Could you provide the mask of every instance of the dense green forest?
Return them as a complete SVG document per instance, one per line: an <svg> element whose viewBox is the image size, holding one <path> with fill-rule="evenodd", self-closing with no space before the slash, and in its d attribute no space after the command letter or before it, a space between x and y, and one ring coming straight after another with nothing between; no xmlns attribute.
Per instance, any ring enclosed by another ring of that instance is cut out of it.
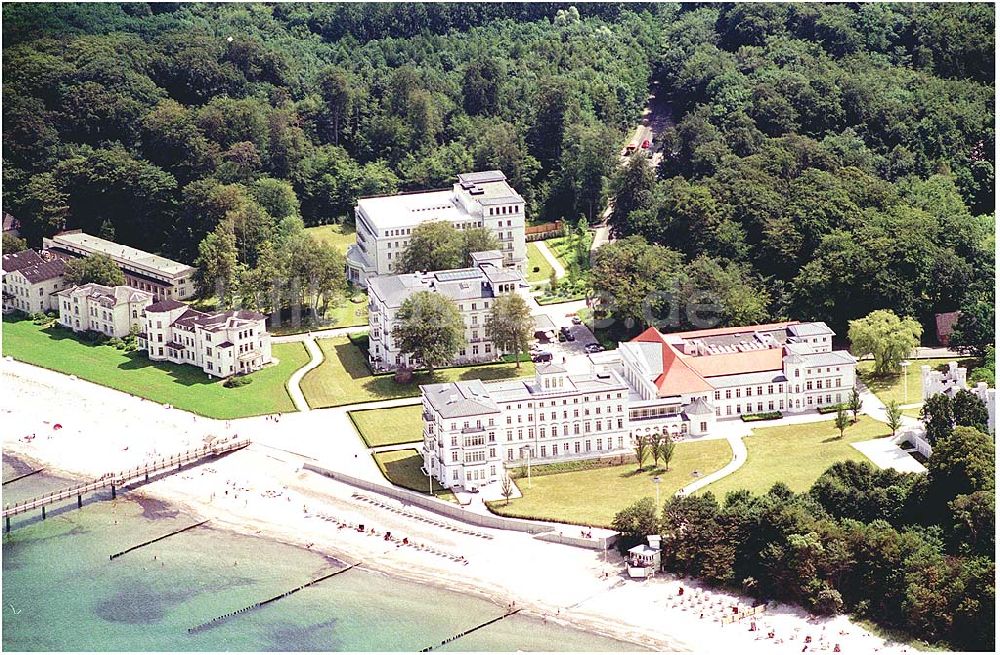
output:
<svg viewBox="0 0 1000 655"><path fill-rule="evenodd" d="M447 185L459 171L500 167L527 200L531 220L597 218L609 196L615 199L613 230L680 253L669 282L682 288L723 290L724 321L791 317L829 321L841 333L847 321L880 307L915 316L929 328L934 313L993 301L994 130L994 25L991 5L647 4L253 4L5 4L3 24L3 208L17 216L31 245L57 229L78 227L189 261L198 261L204 239L225 224L244 226L238 265L253 269L263 240L278 248L277 224L293 215L310 225L348 218L358 196ZM614 159L654 80L671 104L677 125L662 135L663 164L655 177L637 162L618 173ZM220 232L207 253L219 253ZM604 274L628 273L605 265Z"/></svg>
<svg viewBox="0 0 1000 655"><path fill-rule="evenodd" d="M708 290L740 286L746 292L723 299L724 316L791 317L827 321L842 334L847 321L884 307L919 319L932 336L933 314L994 301L994 26L992 5L897 5L743 4L687 7L663 26L655 75L672 103L677 125L663 136L665 154L657 182L637 161L616 177L613 227L619 236L636 235L700 261L702 269L728 272Z"/></svg>
<svg viewBox="0 0 1000 655"><path fill-rule="evenodd" d="M662 20L614 6L583 6L580 11L552 5L232 5L226 4L4 5L4 207L20 219L30 243L62 225L96 231L107 221L119 240L193 260L199 244L231 206L224 204L206 212L204 199L222 185L252 186L270 178L290 185L307 226L349 216L357 196L449 185L459 171L502 168L528 201L532 218L593 211L601 201L618 139L644 104Z"/></svg>

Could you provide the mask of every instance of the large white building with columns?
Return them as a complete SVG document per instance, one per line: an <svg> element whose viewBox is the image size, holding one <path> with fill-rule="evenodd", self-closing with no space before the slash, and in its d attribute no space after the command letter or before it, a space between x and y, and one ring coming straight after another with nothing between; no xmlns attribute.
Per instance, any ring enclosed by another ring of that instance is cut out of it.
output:
<svg viewBox="0 0 1000 655"><path fill-rule="evenodd" d="M356 243L349 247L347 254L347 274L349 282L366 287L370 277L397 272L394 267L408 244L413 229L424 223L440 221L449 223L459 230L486 228L500 241L504 265L526 274L527 256L525 237L525 201L508 183L504 174L498 170L460 174L451 189L437 190L359 199L355 209Z"/></svg>
<svg viewBox="0 0 1000 655"><path fill-rule="evenodd" d="M664 334L652 327L614 351L591 355L589 373L570 376L561 366L539 365L535 379L491 382L470 381L422 386L425 470L446 486L476 487L501 479L504 465L530 459L540 462L632 453L635 437L657 433L684 439L709 436L720 421L740 420L742 416L770 412L799 413L845 402L855 385L856 359L845 351L832 349L833 331L824 323L785 322L763 325Z"/></svg>

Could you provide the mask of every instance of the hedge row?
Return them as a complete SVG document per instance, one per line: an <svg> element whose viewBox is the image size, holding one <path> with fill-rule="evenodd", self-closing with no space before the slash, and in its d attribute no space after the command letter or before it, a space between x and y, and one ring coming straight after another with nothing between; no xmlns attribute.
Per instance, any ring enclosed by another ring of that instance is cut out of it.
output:
<svg viewBox="0 0 1000 655"><path fill-rule="evenodd" d="M840 409L849 410L847 403L839 403L817 408L818 413L823 414L836 413Z"/></svg>
<svg viewBox="0 0 1000 655"><path fill-rule="evenodd" d="M782 418L783 414L779 411L769 411L767 412L741 415L742 421L747 422L764 421L778 419Z"/></svg>

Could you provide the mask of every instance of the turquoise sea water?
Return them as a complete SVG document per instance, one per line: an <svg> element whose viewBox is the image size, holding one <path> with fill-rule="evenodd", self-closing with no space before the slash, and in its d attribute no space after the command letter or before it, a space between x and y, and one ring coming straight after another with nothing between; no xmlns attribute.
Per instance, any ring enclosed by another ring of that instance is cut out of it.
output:
<svg viewBox="0 0 1000 655"><path fill-rule="evenodd" d="M45 522L36 514L13 521L13 531L3 541L3 650L174 651L332 650L339 651L420 650L501 614L503 609L484 600L355 568L259 609L240 614L210 628L192 633L188 630L211 619L278 594L343 566L340 562L300 548L255 537L200 527L110 560L109 555L195 522L193 518L155 501L143 500L136 493L86 505L80 510L50 512ZM609 651L637 650L637 646L518 615L504 620L450 643L444 650L556 650ZM70 482L40 473L2 488L5 505L66 486ZM3 476L5 481L27 468L4 457Z"/></svg>

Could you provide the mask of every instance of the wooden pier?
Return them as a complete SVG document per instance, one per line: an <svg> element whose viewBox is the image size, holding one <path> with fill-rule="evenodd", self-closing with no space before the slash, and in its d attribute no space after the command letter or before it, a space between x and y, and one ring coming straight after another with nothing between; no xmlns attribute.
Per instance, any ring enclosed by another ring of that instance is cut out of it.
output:
<svg viewBox="0 0 1000 655"><path fill-rule="evenodd" d="M220 441L200 448L189 450L148 462L133 469L107 474L93 480L4 507L2 514L5 521L6 532L10 532L10 517L41 508L42 519L46 518L46 506L77 496L77 508L82 507L83 496L109 488L111 489L112 499L116 497L117 489L140 480L148 483L149 477L173 469L179 469L186 464L205 458L221 456L249 446L250 439Z"/></svg>

